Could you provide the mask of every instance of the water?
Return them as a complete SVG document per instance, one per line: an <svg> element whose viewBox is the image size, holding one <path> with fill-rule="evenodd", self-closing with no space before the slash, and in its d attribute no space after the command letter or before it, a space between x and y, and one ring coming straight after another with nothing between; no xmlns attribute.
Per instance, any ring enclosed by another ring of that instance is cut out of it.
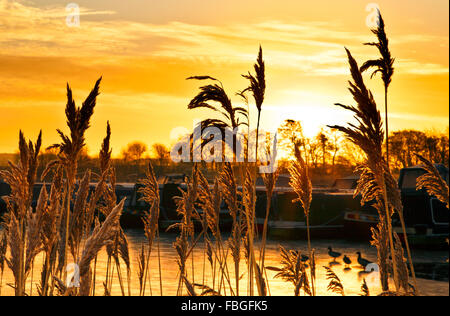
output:
<svg viewBox="0 0 450 316"><path fill-rule="evenodd" d="M360 251L367 260L376 261L376 250L366 242L353 242L345 240L312 240L312 247L316 249L317 291L317 295L334 295L326 290L329 283L326 279L326 271L322 266L329 266L341 279L346 295L361 295L361 283L366 279L372 296L380 293L379 282L374 274L366 274L358 265L356 252ZM160 284L157 253L157 245L154 246L150 265L151 277L151 287L147 286L146 295L176 295L178 284L178 266L176 262L177 256L172 244L177 235L162 233L160 246L163 288L163 292L160 291ZM139 295L139 283L137 275L138 266L137 259L142 243L147 243L142 230L127 230L126 234L129 240L130 252L130 257L132 261L131 287L131 295ZM280 258L278 248L279 243L287 249L295 249L307 254L307 241L298 241L282 242L269 240L266 252L266 266L280 266ZM194 283L203 283L203 265L204 259L202 250L205 245L200 241L194 252L194 277L192 281L192 269L191 260L188 261L189 280ZM418 282L422 295L449 295L449 283L429 280L419 279ZM280 279L274 279L275 272L267 271L268 276L270 293L276 296L293 295L294 291L293 285ZM414 262L445 262L448 258L448 251L427 251L413 250ZM107 256L103 249L98 257L96 279L96 295L103 295L103 285L106 275L106 268ZM328 246L332 246L334 250L349 256L353 262L350 269L346 269L341 256L334 265L328 255ZM5 284L7 283L14 284L14 279L10 270L6 268L3 281L2 295L13 295L13 289ZM33 295L37 294L36 286L40 275L40 269L43 258L40 254L36 259L33 280ZM211 270L206 260L205 273L205 283L212 288L211 275ZM247 273L240 282L240 295L247 295ZM111 295L122 295L116 273ZM231 282L234 288L234 266L230 258L229 266ZM244 256L242 256L241 265L241 273L246 272L246 265ZM122 265L122 274L125 280L125 290L127 294L126 272L125 265ZM31 281L29 276L27 283L27 293L30 293ZM226 294L230 294L228 289Z"/></svg>

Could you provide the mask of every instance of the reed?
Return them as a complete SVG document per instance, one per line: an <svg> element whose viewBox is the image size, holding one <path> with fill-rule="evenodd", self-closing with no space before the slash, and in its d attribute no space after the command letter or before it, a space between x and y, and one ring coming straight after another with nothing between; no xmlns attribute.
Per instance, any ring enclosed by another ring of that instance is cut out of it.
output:
<svg viewBox="0 0 450 316"><path fill-rule="evenodd" d="M11 188L11 194L4 198L7 205L8 213L5 218L7 221L5 228L7 236L7 243L10 250L10 257L5 259L8 266L12 271L15 279L15 296L21 296L25 295L25 287L27 278L31 268L31 264L37 254L41 242L39 234L39 230L44 204L44 193L41 192L42 197L39 198L39 213L32 214L31 210L32 194L32 189L35 182L38 163L38 157L42 141L42 132L39 135L35 144L30 141L27 143L21 130L19 136L19 161L15 164L9 162L9 170L0 171L0 175Z"/></svg>
<svg viewBox="0 0 450 316"><path fill-rule="evenodd" d="M125 198L119 204L115 206L102 224L95 227L85 244L81 257L78 264L80 269L80 296L88 296L90 292L92 273L90 266L91 262L102 248L107 245L114 242L114 239L117 233L120 229L120 225L119 221L124 204Z"/></svg>
<svg viewBox="0 0 450 316"><path fill-rule="evenodd" d="M301 259L302 257L301 252L292 250L287 251L284 247L280 246L279 247L281 259L281 268L275 267L267 267L267 269L273 271L277 272L274 278L280 278L287 282L293 283L294 289L294 296L300 296L302 289L305 295L313 296L310 284L306 270L306 266L304 264Z"/></svg>
<svg viewBox="0 0 450 316"><path fill-rule="evenodd" d="M363 293L359 296L364 296L369 297L370 295L370 291L367 284L366 279L364 279L362 284L361 287L361 293Z"/></svg>
<svg viewBox="0 0 450 316"><path fill-rule="evenodd" d="M270 295L269 281L267 277L267 273L265 269L265 264L266 248L268 225L269 217L272 204L272 199L274 191L279 175L279 171L277 168L274 172L270 173L261 174L266 190L266 212L264 220L262 236L260 252L260 266L263 271L265 276L267 280L267 287ZM270 144L270 140L266 145L266 154L268 157L272 157L272 151Z"/></svg>
<svg viewBox="0 0 450 316"><path fill-rule="evenodd" d="M242 209L239 200L239 194L233 169L230 163L225 163L219 180L223 197L228 208L233 221L231 236L228 242L234 264L235 272L235 277L236 295L239 296L240 267L242 236Z"/></svg>
<svg viewBox="0 0 450 316"><path fill-rule="evenodd" d="M196 163L193 169L191 179L186 179L187 187L187 191L181 191L181 196L177 200L177 211L182 217L182 221L169 227L169 229L178 228L180 229L180 235L173 244L178 256L177 263L180 270L179 284L178 286L177 295L181 295L183 291L184 278L187 278L186 263L190 253L189 237L194 235L194 230L193 219L196 215L195 210L195 206L198 196L198 167Z"/></svg>
<svg viewBox="0 0 450 316"><path fill-rule="evenodd" d="M380 11L378 11L378 26L376 29L372 29L372 33L376 35L378 42L365 43L365 45L376 47L380 54L380 58L375 60L368 60L361 66L360 71L364 72L372 68L375 68L371 76L372 79L379 72L381 75L385 90L385 109L386 155L386 162L389 169L389 136L388 95L388 91L394 72L394 67L393 67L395 60L391 55L389 48L389 40L385 31L385 24Z"/></svg>
<svg viewBox="0 0 450 316"><path fill-rule="evenodd" d="M243 90L240 94L244 94L248 91L252 93L254 99L258 114L257 118L256 139L256 162L258 159L258 152L259 132L262 107L264 100L266 87L265 76L265 64L263 58L263 51L261 45L260 47L256 63L254 65L255 75L252 75L250 72L246 75L242 76L248 80L249 80L249 87Z"/></svg>
<svg viewBox="0 0 450 316"><path fill-rule="evenodd" d="M353 82L349 82L350 86L349 90L357 104L357 107L340 104L336 105L353 112L359 125L349 123L349 127L337 126L329 126L344 133L350 141L354 143L362 149L366 156L366 163L359 169L363 172L354 196L361 194L363 204L376 200L375 206L379 213L380 219L386 219L386 224L390 250L393 263L393 268L396 290L400 291L400 282L398 272L399 267L396 259L393 233L391 219L393 212L397 211L400 216L404 233L407 237L403 217L403 210L400 193L396 182L387 166L382 154L382 145L384 140L381 117L372 93L366 87L360 70L357 63L351 54L346 48ZM415 275L408 242L406 242L411 269L415 281ZM416 281L413 282L417 285Z"/></svg>
<svg viewBox="0 0 450 316"><path fill-rule="evenodd" d="M49 296L50 280L51 282L56 259L56 253L59 235L58 228L58 220L60 217L62 210L62 192L61 194L62 186L62 175L59 169L53 179L48 200L48 205L45 209L43 214L41 235L43 251L45 256L43 268L41 272L41 279L38 288L38 292L40 296Z"/></svg>
<svg viewBox="0 0 450 316"><path fill-rule="evenodd" d="M423 169L427 172L417 179L417 190L425 189L430 196L434 196L441 202L445 204L448 209L450 205L449 202L449 187L436 168L431 162L422 156L418 154L416 154L419 160L424 164Z"/></svg>
<svg viewBox="0 0 450 316"><path fill-rule="evenodd" d="M345 297L345 295L344 287L339 277L335 274L333 270L329 267L324 266L324 268L327 272L327 278L330 282L327 288L327 290Z"/></svg>
<svg viewBox="0 0 450 316"><path fill-rule="evenodd" d="M0 240L0 297L1 295L3 284L3 276L4 272L6 255L7 247L7 237L6 233L2 233L2 237Z"/></svg>
<svg viewBox="0 0 450 316"><path fill-rule="evenodd" d="M234 130L239 127L247 124L242 118L242 117L248 120L248 114L247 109L237 106L233 106L232 102L225 89L221 81L215 78L208 76L193 76L186 79L189 80L209 80L215 83L200 87L200 91L190 102L188 106L188 110L197 109L208 109L220 114L223 119L213 119L209 118L204 120L199 124L202 131L207 128L213 127L219 129L224 136L226 129L230 129ZM236 147L232 146L233 153L236 153ZM204 140L202 144L207 144L209 140ZM235 144L236 136L234 135L233 139Z"/></svg>
<svg viewBox="0 0 450 316"><path fill-rule="evenodd" d="M211 232L215 240L214 247L211 243L207 244L208 248L208 252L211 252L214 257L214 265L219 264L218 293L222 290L226 291L226 284L228 284L231 294L236 294L231 285L230 275L227 260L229 249L225 247L222 238L220 228L220 212L223 197L230 205L230 213L234 219L232 231L232 235L230 239L229 243L236 270L236 262L239 262L240 254L236 253L240 247L239 224L236 217L238 213L237 204L237 192L229 191L237 189L232 183L228 183L228 187L224 188L222 193L220 189L219 180L223 182L224 178L215 181L211 190L207 180L199 170L198 175L198 206L203 212L204 220L207 224L207 227ZM213 285L213 290L215 287L215 272L214 270ZM222 177L227 177L225 169L222 174ZM230 196L225 197L225 193L230 193ZM209 253L208 258L212 255ZM237 287L239 282L236 283Z"/></svg>
<svg viewBox="0 0 450 316"><path fill-rule="evenodd" d="M246 222L246 240L248 243L248 257L249 283L250 296L254 296L254 277L256 282L258 293L261 297L265 293L263 279L259 277L258 272L259 268L256 260L254 243L255 237L255 218L256 196L255 173L250 166L246 166L243 190L243 206Z"/></svg>
<svg viewBox="0 0 450 316"><path fill-rule="evenodd" d="M309 175L309 170L307 165L303 159L300 151L300 147L296 143L295 150L295 156L296 160L292 162L289 168L289 172L291 176L290 185L293 189L297 195L297 199L293 200L292 203L300 202L305 214L307 229L308 250L310 258L314 257L313 256L313 250L311 246L310 227L309 217L310 213L310 209L312 198L312 184ZM313 274L313 270L311 270L311 276L312 294L315 295L315 275Z"/></svg>
<svg viewBox="0 0 450 316"><path fill-rule="evenodd" d="M143 286L142 290L141 295L145 295L145 292L147 275L149 275L149 269L150 257L153 245L154 240L158 229L160 200L159 193L159 188L158 183L156 177L154 173L153 167L150 162L146 173L146 178L141 180L140 183L144 186L138 190L142 196L141 200L144 201L150 205L150 209L143 218L145 235L146 235L148 243L148 249L145 268L144 273ZM162 278L161 269L159 269L160 281L160 290L162 294Z"/></svg>
<svg viewBox="0 0 450 316"><path fill-rule="evenodd" d="M85 132L90 126L90 120L93 114L96 103L96 99L99 94L99 87L102 78L99 78L94 87L80 108L76 106L72 96L72 89L67 84L67 103L65 111L67 121L67 125L70 131L70 136L65 135L59 128L57 131L61 139L61 143L50 146L49 149L56 149L59 151L57 159L48 164L43 174L43 178L52 168L61 167L65 170L67 180L65 193L66 207L64 218L65 224L62 228L62 235L65 243L60 245L60 258L63 258L60 262L59 269L63 269L67 264L69 238L70 212L70 207L72 196L72 192L76 179L78 165L78 161L81 151L85 145Z"/></svg>

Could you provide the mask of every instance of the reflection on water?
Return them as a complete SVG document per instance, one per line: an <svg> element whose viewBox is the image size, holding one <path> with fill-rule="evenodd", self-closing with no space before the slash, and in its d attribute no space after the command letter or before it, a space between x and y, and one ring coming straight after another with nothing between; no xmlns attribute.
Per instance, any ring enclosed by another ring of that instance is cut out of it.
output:
<svg viewBox="0 0 450 316"><path fill-rule="evenodd" d="M356 252L360 251L365 258L372 261L376 261L376 250L365 242L361 243L342 240L333 241L319 240L312 240L312 246L316 249L317 295L334 295L327 291L328 282L326 278L326 271L323 266L331 267L342 281L346 295L360 295L362 282L365 278L372 296L380 293L378 277L376 273L367 273L358 265ZM161 234L161 241L160 246L163 288L163 295L175 295L178 287L178 266L176 262L176 254L171 245L177 236L173 234ZM188 261L189 280L194 283L200 283L212 286L209 281L212 277L211 269L208 262L204 260L203 243L199 243L194 252L195 259L193 270L191 260ZM147 242L141 230L129 230L125 232L128 236L130 247L130 255L132 262L131 292L133 296L139 294L139 283L137 275L137 257L142 244ZM306 254L307 250L307 241L296 241L288 242L268 241L266 253L266 266L279 266L280 259L278 249L279 242L287 249L299 250ZM151 287L147 286L146 295L161 295L156 244L151 257L150 272ZM449 283L419 279L421 294L428 295L449 295ZM274 279L275 272L267 271L269 282L269 289L271 294L276 296L293 295L294 291L292 284L284 282L280 279ZM107 256L103 249L97 261L96 280L96 295L103 295L103 283L106 277L106 270ZM439 252L414 251L414 260L422 262L444 262L448 257L448 252L437 251ZM13 295L13 289L5 283L14 284L14 279L10 270L6 267L3 282L2 295ZM36 286L40 275L40 268L42 264L43 256L39 255L36 259L33 280L33 295L37 294ZM335 263L328 255L328 246L332 246L335 251L343 254ZM116 273L112 291L112 295L122 295ZM246 274L240 283L240 294L247 294L247 283ZM342 261L344 253L352 260L352 264L348 266ZM234 271L230 258L230 278L234 280ZM245 259L243 255L241 271L246 271ZM31 282L29 277L27 283L27 293L30 293ZM126 276L125 267L122 275ZM194 278L191 277L194 270ZM234 281L231 281L234 287ZM230 294L228 290L226 294Z"/></svg>

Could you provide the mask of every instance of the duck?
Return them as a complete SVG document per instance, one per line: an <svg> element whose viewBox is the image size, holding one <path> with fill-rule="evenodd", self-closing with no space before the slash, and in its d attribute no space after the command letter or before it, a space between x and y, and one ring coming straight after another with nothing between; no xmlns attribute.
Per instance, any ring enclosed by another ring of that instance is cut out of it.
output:
<svg viewBox="0 0 450 316"><path fill-rule="evenodd" d="M328 255L333 258L333 262L336 262L336 259L340 257L342 254L338 252L333 251L332 247L328 247Z"/></svg>
<svg viewBox="0 0 450 316"><path fill-rule="evenodd" d="M358 263L364 268L366 268L369 264L373 263L372 262L366 259L362 258L361 252L357 252L356 254L358 255Z"/></svg>
<svg viewBox="0 0 450 316"><path fill-rule="evenodd" d="M352 263L352 262L350 258L346 255L345 254L343 260L346 265L347 269Z"/></svg>

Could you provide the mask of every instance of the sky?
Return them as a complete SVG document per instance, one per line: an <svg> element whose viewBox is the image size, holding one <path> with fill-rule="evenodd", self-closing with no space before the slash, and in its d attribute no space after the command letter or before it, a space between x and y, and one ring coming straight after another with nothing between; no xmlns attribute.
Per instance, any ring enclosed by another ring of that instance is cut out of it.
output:
<svg viewBox="0 0 450 316"><path fill-rule="evenodd" d="M155 143L174 143L170 136L173 130L181 127L191 130L194 122L212 116L210 111L188 110L187 105L202 83L184 80L191 75L208 75L220 79L235 105L242 105L234 94L249 85L241 75L251 71L261 44L266 64L267 91L262 116L263 128L272 132L286 119L301 120L306 136L312 137L325 125L344 124L353 119L347 112L335 106L336 102L353 104L346 84L350 77L344 47L349 48L359 63L379 57L375 49L361 44L375 40L368 23L374 11L367 10L374 3L380 8L385 20L396 70L390 89L390 130L413 129L446 131L449 119L449 2L445 0L377 0L373 2L358 0L324 1L269 0L74 0L80 9L79 26L68 25L66 7L71 1L51 0L0 1L0 152L16 152L19 129L23 130L26 137L34 139L42 128L45 146L59 141L56 128L67 131L65 124L66 84L71 85L77 105L81 105L98 77L103 76L101 91L87 137L88 152L94 156L98 151L109 119L112 127L112 146L115 157L131 141L142 141L150 146ZM374 94L380 109L384 108L384 94L380 76L371 80L368 74L365 81ZM251 112L253 118L256 110L253 105Z"/></svg>

